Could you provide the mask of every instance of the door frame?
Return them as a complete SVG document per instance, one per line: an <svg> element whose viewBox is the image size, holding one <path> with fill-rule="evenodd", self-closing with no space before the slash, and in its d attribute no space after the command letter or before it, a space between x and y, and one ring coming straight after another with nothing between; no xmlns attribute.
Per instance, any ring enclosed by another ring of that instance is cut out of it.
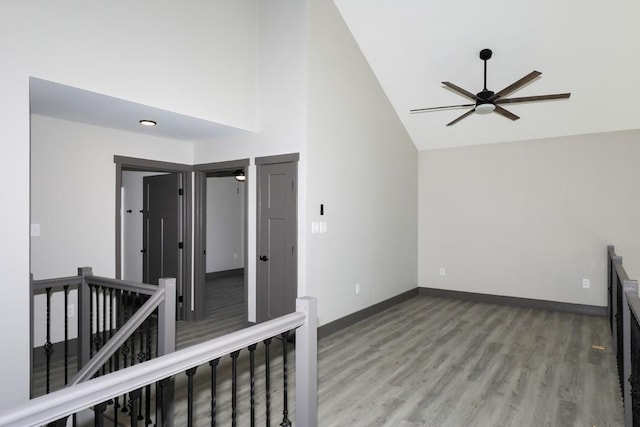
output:
<svg viewBox="0 0 640 427"><path fill-rule="evenodd" d="M286 163L292 163L295 167L294 175L295 197L295 205L294 210L295 216L294 220L295 226L295 240L296 244L295 269L296 269L295 280L296 296L298 292L299 246L299 235L298 235L299 221L298 214L299 204L298 169L299 157L299 153L284 154L260 157L256 157L254 161L257 169L256 174L256 255L255 259L256 277L256 322L261 321L259 314L265 312L264 302L258 300L260 282L260 278L258 273L260 260L258 251L260 250L261 246L260 238L261 234L261 199L260 201L262 185L260 170L263 165Z"/></svg>
<svg viewBox="0 0 640 427"><path fill-rule="evenodd" d="M182 237L183 247L180 258L180 273L176 280L177 319L189 319L192 315L189 305L183 302L192 300L192 280L191 261L192 257L191 248L192 236L191 232L192 212L192 166L184 164L167 162L138 158L114 155L115 171L115 260L115 279L121 279L122 271L122 220L121 216L122 206L121 192L122 184L122 171L158 172L175 173L180 175L183 191L180 226Z"/></svg>
<svg viewBox="0 0 640 427"><path fill-rule="evenodd" d="M193 288L194 300L193 320L204 318L205 308L206 262L206 258L200 256L206 248L206 238L205 234L206 226L206 184L207 174L235 171L240 169L244 170L245 180L244 205L244 275L243 279L244 293L244 302L243 307L245 319L248 319L248 224L248 184L250 180L249 172L250 158L236 160L193 165L194 177L194 240L193 245L194 263L194 284Z"/></svg>

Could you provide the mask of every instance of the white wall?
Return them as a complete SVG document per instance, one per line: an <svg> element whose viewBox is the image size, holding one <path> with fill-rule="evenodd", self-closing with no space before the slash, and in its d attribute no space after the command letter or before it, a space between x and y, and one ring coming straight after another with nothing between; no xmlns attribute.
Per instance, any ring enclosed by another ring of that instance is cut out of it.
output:
<svg viewBox="0 0 640 427"><path fill-rule="evenodd" d="M192 163L192 146L188 143L162 139L33 115L32 120L31 163L31 221L41 225L41 236L31 239L31 268L35 279L58 277L73 275L79 266L92 266L95 275L115 277L115 172L114 155L142 158L188 164Z"/></svg>
<svg viewBox="0 0 640 427"><path fill-rule="evenodd" d="M192 160L192 148L191 144L70 122L36 115L31 116L31 222L40 224L40 237L31 237L31 269L35 280L76 275L78 267L91 266L95 275L115 277L115 204L116 196L114 155L121 155L190 164ZM45 307L45 296L37 296L34 301L34 346L40 346L44 343ZM53 301L52 321L52 342L63 340L62 295L57 295ZM76 326L72 320L70 332L70 338L76 337ZM77 295L72 291L70 301L75 301ZM136 177L140 182L140 195L142 175Z"/></svg>
<svg viewBox="0 0 640 427"><path fill-rule="evenodd" d="M195 0L186 8L180 3L167 0L134 2L117 0L102 4L77 0L58 2L37 0L26 2L4 2L0 16L0 62L4 64L0 86L0 112L3 118L0 134L3 153L0 161L3 181L13 183L4 193L12 208L3 210L0 233L4 244L0 252L5 286L0 286L0 319L15 326L4 331L2 343L13 351L5 353L0 373L4 385L0 389L0 410L28 399L29 361L28 277L29 271L29 75L180 113L248 129L256 128L256 86L257 0Z"/></svg>
<svg viewBox="0 0 640 427"><path fill-rule="evenodd" d="M196 143L194 147L194 157L197 163L204 163L249 158L253 161L255 157L292 153L300 153L298 168L298 215L299 221L298 260L298 291L300 295L307 295L305 277L306 225L303 220L305 214L306 160L306 82L307 2L296 0L272 0L268 2L258 2L259 29L257 51L259 79L258 90L259 133L237 136ZM249 320L255 320L256 208L256 168L252 164L249 168L249 177L245 185L248 196L247 258L244 263L248 286L248 304Z"/></svg>
<svg viewBox="0 0 640 427"><path fill-rule="evenodd" d="M307 293L318 297L320 325L417 287L417 152L332 1L311 0L309 10L308 120L307 211L305 233L307 237ZM310 221L327 221L327 234L310 234ZM361 283L361 294L355 295L355 282ZM325 205L325 216L319 216L320 203Z"/></svg>
<svg viewBox="0 0 640 427"><path fill-rule="evenodd" d="M636 163L640 156L640 130L453 149L420 152L419 206L419 286L601 306L606 305L606 245L614 244L632 278L640 278L640 229L637 225L640 205L640 183ZM591 279L590 289L582 289L582 278ZM439 267L445 267L445 277L439 275Z"/></svg>
<svg viewBox="0 0 640 427"><path fill-rule="evenodd" d="M245 184L237 181L234 177L211 177L207 179L206 210L206 273L244 268L244 234L245 223L244 219L245 191Z"/></svg>
<svg viewBox="0 0 640 427"><path fill-rule="evenodd" d="M2 383L0 390L0 409L10 408L17 403L27 401L29 394L30 327L29 310L29 128L28 78L18 70L5 67L0 82L0 114L3 119L3 124L0 128L0 145L2 152L0 159L0 176L5 184L0 225L0 233L3 243L0 247L0 268L4 277L0 286L0 320L5 327L2 332L3 348L11 350L3 352L0 376ZM0 61L6 65L12 62L4 62L2 44L12 42L3 34L4 27L0 24Z"/></svg>

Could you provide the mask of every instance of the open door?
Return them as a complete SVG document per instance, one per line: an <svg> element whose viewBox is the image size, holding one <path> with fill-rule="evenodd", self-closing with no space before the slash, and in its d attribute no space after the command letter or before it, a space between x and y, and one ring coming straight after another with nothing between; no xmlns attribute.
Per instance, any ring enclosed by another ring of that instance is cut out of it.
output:
<svg viewBox="0 0 640 427"><path fill-rule="evenodd" d="M295 300L297 296L297 161L289 161L278 163L259 163L261 159L255 159L258 166L258 246L256 297L256 320L260 322L272 319L295 311Z"/></svg>
<svg viewBox="0 0 640 427"><path fill-rule="evenodd" d="M143 245L143 282L151 284L157 284L159 279L165 277L180 278L180 212L181 208L179 175L174 173L143 177Z"/></svg>

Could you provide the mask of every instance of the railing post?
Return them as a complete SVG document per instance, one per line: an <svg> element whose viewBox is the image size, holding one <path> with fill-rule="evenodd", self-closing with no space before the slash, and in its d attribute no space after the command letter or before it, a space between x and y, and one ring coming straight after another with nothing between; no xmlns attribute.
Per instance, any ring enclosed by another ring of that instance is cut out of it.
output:
<svg viewBox="0 0 640 427"><path fill-rule="evenodd" d="M90 313L91 295L87 281L87 277L93 275L91 267L79 267L77 275L81 277L81 281L78 286L77 293L77 305L78 335L77 339L78 363L77 370L80 371L88 362L90 358L90 337L91 331L89 330L90 324Z"/></svg>
<svg viewBox="0 0 640 427"><path fill-rule="evenodd" d="M296 300L296 311L306 313L306 319L304 324L296 330L295 348L296 368L296 420L295 425L301 427L317 427L317 322L317 299L312 297L301 297Z"/></svg>
<svg viewBox="0 0 640 427"><path fill-rule="evenodd" d="M624 280L622 284L622 293L623 305L622 309L623 321L623 379L622 389L624 398L624 409L625 425L629 426L633 425L632 403L631 392L631 385L629 381L631 374L631 335L630 328L631 312L627 296L627 292L632 292L636 296L638 292L638 282L635 280Z"/></svg>
<svg viewBox="0 0 640 427"><path fill-rule="evenodd" d="M158 306L158 357L175 352L175 330L176 308L176 278L160 278L158 283L160 288L164 288L165 292L165 296L164 301ZM169 427L173 426L174 410L174 377L165 380L163 384L157 386L158 395L162 395L162 400L156 411L157 415L157 419L162 421L162 425ZM162 388L161 392L159 388Z"/></svg>

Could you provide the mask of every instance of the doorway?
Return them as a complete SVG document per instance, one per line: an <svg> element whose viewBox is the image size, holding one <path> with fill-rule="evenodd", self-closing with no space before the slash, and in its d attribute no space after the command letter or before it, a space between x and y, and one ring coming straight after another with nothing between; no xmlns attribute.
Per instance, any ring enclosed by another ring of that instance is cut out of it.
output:
<svg viewBox="0 0 640 427"><path fill-rule="evenodd" d="M285 155L256 158L257 172L257 249L258 253L256 271L256 322L263 322L295 311L295 302L297 295L297 167L299 158L298 154Z"/></svg>
<svg viewBox="0 0 640 427"><path fill-rule="evenodd" d="M189 319L190 306L186 303L192 294L191 279L191 255L189 250L191 242L190 228L191 224L191 166L179 164L119 156L113 156L116 167L116 247L116 278L156 284L159 277L176 277L176 320Z"/></svg>
<svg viewBox="0 0 640 427"><path fill-rule="evenodd" d="M246 326L248 319L248 277L246 268L247 252L247 201L246 180L248 176L249 159L197 165L194 167L194 186L195 190L194 211L194 290L195 319L216 320L215 325L219 325L230 331Z"/></svg>

